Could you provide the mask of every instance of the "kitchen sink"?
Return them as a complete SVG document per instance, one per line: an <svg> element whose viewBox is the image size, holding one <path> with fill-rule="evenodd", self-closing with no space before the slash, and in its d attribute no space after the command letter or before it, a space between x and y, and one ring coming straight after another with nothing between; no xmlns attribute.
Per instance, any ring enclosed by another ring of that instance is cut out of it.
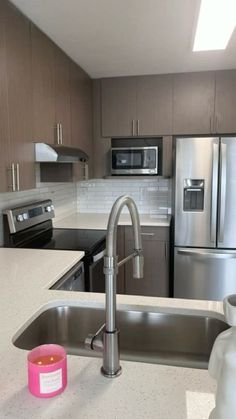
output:
<svg viewBox="0 0 236 419"><path fill-rule="evenodd" d="M121 310L117 312L117 323L120 330L120 345L121 359L135 361L198 368L207 368L210 353L214 342L217 335L229 327L225 322L211 316L178 314L149 311ZM104 322L104 309L73 306L59 306L50 308L38 315L13 342L16 347L28 350L45 343L56 343L64 346L68 354L100 357L103 354L88 350L84 346L84 342L88 334L95 333Z"/></svg>

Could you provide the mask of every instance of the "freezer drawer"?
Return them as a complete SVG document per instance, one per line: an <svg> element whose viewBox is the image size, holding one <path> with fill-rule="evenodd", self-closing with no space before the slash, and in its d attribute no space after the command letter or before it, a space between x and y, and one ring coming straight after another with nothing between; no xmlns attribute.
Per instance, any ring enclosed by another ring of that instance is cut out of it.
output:
<svg viewBox="0 0 236 419"><path fill-rule="evenodd" d="M230 294L236 293L236 251L231 251L194 248L183 248L179 247L175 248L174 271L174 297L177 298L198 299L207 300L221 300L226 296Z"/></svg>

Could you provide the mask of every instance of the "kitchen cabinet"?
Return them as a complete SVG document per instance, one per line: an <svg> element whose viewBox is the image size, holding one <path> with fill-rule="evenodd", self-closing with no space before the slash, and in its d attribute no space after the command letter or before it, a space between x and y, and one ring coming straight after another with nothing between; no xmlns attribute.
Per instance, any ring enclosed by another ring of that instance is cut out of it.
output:
<svg viewBox="0 0 236 419"><path fill-rule="evenodd" d="M1 130L5 131L4 144L1 154L3 154L5 161L3 173L2 190L11 190L15 191L23 189L29 189L35 187L34 156L34 150L32 142L32 94L31 51L30 28L30 22L13 6L4 0L1 4L1 43L3 43L1 53L1 84L5 84L1 90L1 105L4 109L0 117L6 119L3 126L1 122ZM2 34L4 37L4 42L2 39Z"/></svg>
<svg viewBox="0 0 236 419"><path fill-rule="evenodd" d="M136 135L166 135L172 133L172 76L168 75L155 75L153 76L149 76L137 77L137 116L136 114L137 122L137 126Z"/></svg>
<svg viewBox="0 0 236 419"><path fill-rule="evenodd" d="M173 97L173 134L189 135L190 134L210 134L214 132L214 110L215 88L215 72L210 72L187 73L174 74Z"/></svg>
<svg viewBox="0 0 236 419"><path fill-rule="evenodd" d="M125 264L125 294L150 296L169 297L169 227L143 227L141 228L142 234L142 238L144 261L144 276L140 279L133 279L132 272L132 260ZM127 226L125 229L125 256L127 256L133 252L134 244L132 227Z"/></svg>
<svg viewBox="0 0 236 419"><path fill-rule="evenodd" d="M55 88L55 115L51 124L53 124L55 117L55 124L56 130L55 134L56 138L55 137L56 142L60 142L64 145L71 145L71 120L70 97L70 60L58 47L54 46L54 66ZM62 130L58 133L57 129Z"/></svg>
<svg viewBox="0 0 236 419"><path fill-rule="evenodd" d="M101 79L101 88L102 122L102 136L107 137L113 137L130 136L135 135L137 129L136 114L136 77L118 77L114 78Z"/></svg>
<svg viewBox="0 0 236 419"><path fill-rule="evenodd" d="M54 52L54 45L52 41L36 27L32 24L31 28L32 46L32 66L33 88L33 141L54 143L55 139L55 75Z"/></svg>
<svg viewBox="0 0 236 419"><path fill-rule="evenodd" d="M89 76L78 66L71 61L70 67L71 111L71 144L75 147L81 148L84 151L89 155L89 169L91 175L92 167L92 151L93 147L92 138L92 82ZM78 181L84 178L84 163L79 163L75 165L75 177Z"/></svg>
<svg viewBox="0 0 236 419"><path fill-rule="evenodd" d="M236 131L236 70L224 70L222 71L216 71L216 82L215 105L215 132L220 133L235 133Z"/></svg>
<svg viewBox="0 0 236 419"><path fill-rule="evenodd" d="M7 85L6 51L5 38L5 15L4 11L5 7L4 2L0 2L0 145L1 149L0 158L0 191L3 192L8 191L9 186L12 180L10 180L10 159L9 136L8 104Z"/></svg>
<svg viewBox="0 0 236 419"><path fill-rule="evenodd" d="M171 134L172 130L172 76L167 75L161 76L122 77L102 79L101 93L102 113L102 137L112 137Z"/></svg>

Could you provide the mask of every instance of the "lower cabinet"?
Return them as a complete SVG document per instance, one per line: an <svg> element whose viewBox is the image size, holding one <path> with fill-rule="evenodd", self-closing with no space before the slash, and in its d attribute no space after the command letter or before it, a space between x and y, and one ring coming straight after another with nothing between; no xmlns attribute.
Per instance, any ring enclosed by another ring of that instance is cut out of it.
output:
<svg viewBox="0 0 236 419"><path fill-rule="evenodd" d="M117 291L124 294L163 297L169 297L169 227L142 227L142 238L144 261L144 275L142 279L134 279L132 273L132 260L128 262L124 265L124 271L119 270L118 279ZM121 225L118 229L118 249L122 249L122 242L124 247L124 255L125 257L132 253L134 248L133 232L132 227L127 226L123 227ZM123 256L121 253L117 252L119 261Z"/></svg>

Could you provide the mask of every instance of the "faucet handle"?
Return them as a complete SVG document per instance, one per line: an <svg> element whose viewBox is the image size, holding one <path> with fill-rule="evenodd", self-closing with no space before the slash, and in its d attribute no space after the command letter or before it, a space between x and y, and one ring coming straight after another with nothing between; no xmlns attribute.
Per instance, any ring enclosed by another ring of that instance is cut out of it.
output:
<svg viewBox="0 0 236 419"><path fill-rule="evenodd" d="M102 352L103 350L103 337L101 337L101 333L105 330L105 324L103 324L95 334L89 334L86 338L84 344L86 349L98 351Z"/></svg>

